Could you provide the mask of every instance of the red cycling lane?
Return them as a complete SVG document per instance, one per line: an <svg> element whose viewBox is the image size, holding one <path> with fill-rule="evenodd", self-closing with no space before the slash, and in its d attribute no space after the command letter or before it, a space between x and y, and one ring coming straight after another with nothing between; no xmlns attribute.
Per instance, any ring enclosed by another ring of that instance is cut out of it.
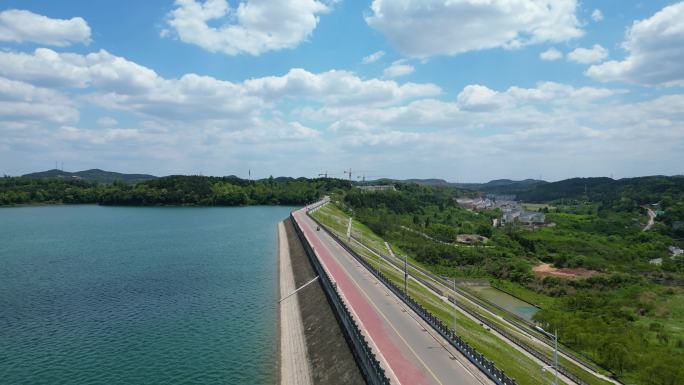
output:
<svg viewBox="0 0 684 385"><path fill-rule="evenodd" d="M295 218L300 226L311 246L315 249L315 253L331 277L337 284L337 288L343 295L347 303L357 318L357 323L376 346L379 352L398 380L400 384L410 385L431 384L423 370L405 356L403 350L394 342L400 338L391 339L391 335L396 333L386 322L354 283L317 236L317 232L300 218L306 214L301 210L294 213Z"/></svg>

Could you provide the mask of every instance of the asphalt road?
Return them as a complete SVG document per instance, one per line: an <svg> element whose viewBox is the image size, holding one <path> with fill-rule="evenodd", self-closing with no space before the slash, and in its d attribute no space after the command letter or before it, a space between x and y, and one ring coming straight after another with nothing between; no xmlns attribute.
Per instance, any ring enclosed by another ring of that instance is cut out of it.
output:
<svg viewBox="0 0 684 385"><path fill-rule="evenodd" d="M414 385L425 384L441 385L452 384L470 385L483 384L494 384L490 380L445 340L421 320L419 316L406 306L367 270L362 266L324 231L316 231L316 226L303 209L293 214L324 267L332 278L354 316L387 374L394 384Z"/></svg>

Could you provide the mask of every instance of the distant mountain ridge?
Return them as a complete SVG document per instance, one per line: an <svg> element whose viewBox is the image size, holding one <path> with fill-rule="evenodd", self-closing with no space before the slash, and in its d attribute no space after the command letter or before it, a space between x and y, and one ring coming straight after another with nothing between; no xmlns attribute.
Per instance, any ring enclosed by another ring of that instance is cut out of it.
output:
<svg viewBox="0 0 684 385"><path fill-rule="evenodd" d="M22 177L37 179L54 178L76 179L107 184L111 184L117 181L128 183L137 183L158 178L159 177L147 174L129 174L107 171L99 169L93 169L74 172L68 172L57 169L47 170L47 171L31 173L22 175Z"/></svg>
<svg viewBox="0 0 684 385"><path fill-rule="evenodd" d="M616 179L605 177L573 178L541 185L519 194L519 199L532 202L541 202L559 199L579 199L602 200L618 199L623 194L627 193L631 196L639 197L640 201L646 202L650 199L656 202L661 199L661 195L666 195L674 191L684 191L684 178L678 175L672 176L655 175L640 177Z"/></svg>
<svg viewBox="0 0 684 385"><path fill-rule="evenodd" d="M518 181L507 179L500 179L494 180L484 183L456 183L448 182L442 179L407 179L400 182L416 183L421 185L436 186L451 187L475 191L478 191L490 193L507 193L507 194L527 191L531 190L540 185L548 184L548 182L542 180L528 179Z"/></svg>

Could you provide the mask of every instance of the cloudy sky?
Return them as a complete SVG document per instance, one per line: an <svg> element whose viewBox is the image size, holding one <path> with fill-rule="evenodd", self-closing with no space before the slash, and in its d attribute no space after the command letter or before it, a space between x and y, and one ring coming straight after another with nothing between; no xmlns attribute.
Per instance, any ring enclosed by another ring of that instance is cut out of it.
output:
<svg viewBox="0 0 684 385"><path fill-rule="evenodd" d="M436 177L454 181L484 181L496 178L540 178L555 180L578 176L629 176L684 173L684 2L663 1L563 0L232 0L60 1L6 0L0 2L0 173L15 175L53 168L57 161L67 170L98 168L123 172L248 176L313 176L322 172L341 175L348 168L371 177L418 178Z"/></svg>

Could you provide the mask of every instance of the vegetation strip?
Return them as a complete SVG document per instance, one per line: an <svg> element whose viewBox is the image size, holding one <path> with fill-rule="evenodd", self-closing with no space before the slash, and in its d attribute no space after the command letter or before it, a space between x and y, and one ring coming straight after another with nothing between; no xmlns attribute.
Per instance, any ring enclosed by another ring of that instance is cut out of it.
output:
<svg viewBox="0 0 684 385"><path fill-rule="evenodd" d="M382 282L396 295L430 325L474 364L484 373L497 384L504 385L516 385L515 380L509 377L500 369L496 367L492 361L488 360L480 353L460 338L455 332L444 325L441 320L424 308L417 302L403 292L400 288L395 285L381 272L368 263L365 259L359 255L333 233L327 232L337 243L346 250L358 261L372 273ZM315 222L321 226L322 224L312 217ZM328 230L323 227L324 232Z"/></svg>
<svg viewBox="0 0 684 385"><path fill-rule="evenodd" d="M457 301L450 294L447 299L453 304L480 321L517 345L540 360L548 365L553 365L552 357L534 348L524 341L510 333L504 328L473 310ZM584 380L562 365L559 365L559 372L573 381L579 384L588 384ZM427 281L419 276L412 274L412 278L415 279L439 295L444 297L444 292L431 283ZM398 261L394 261L386 256L378 250L374 250L370 246L363 245L399 269L404 268ZM456 288L456 292L471 301L478 304L483 307L487 307L480 300L474 297L460 288ZM443 285L448 285L448 283L416 266L410 265L413 269L417 270ZM564 351L563 353L577 359L578 362L592 370L594 370L591 366L570 353ZM362 244L352 236L351 239ZM501 310L508 313L505 309L499 308ZM448 290L455 290L452 287ZM489 304L495 306L494 304Z"/></svg>
<svg viewBox="0 0 684 385"><path fill-rule="evenodd" d="M313 214L321 223L330 228L331 232L337 235L338 240L343 237L343 231L346 232L347 217L336 217L330 215L333 208L329 205L326 205ZM376 263L390 263L378 256L378 260L374 265L375 267L381 269L386 276L393 277L392 279L396 284L403 279L403 276L399 278L398 274L394 274L396 265L390 270L382 269L382 266ZM446 314L436 306L445 306L440 298L432 305L432 311L436 313L444 321L450 321L451 315ZM372 261L372 255L366 255L363 249L356 248L353 244L350 246L356 253ZM592 375L588 375L587 380L593 384L608 384ZM409 287L414 293L420 294L417 298L423 298L423 294L420 293L421 287L412 287L410 280ZM500 362L504 365L508 365L510 360L503 357ZM526 377L532 374L528 371L520 371L521 375ZM531 379L534 377L529 377L523 382L528 383L536 383ZM364 239L370 239L371 233L365 233ZM507 354L516 354L521 355L518 351L514 350ZM471 330L476 330L480 327L473 324ZM424 295L427 299L431 294L426 291ZM517 370L518 368L511 366L511 370ZM436 289L437 294L442 290ZM418 301L425 304L423 299ZM380 241L376 244L385 244ZM505 344L498 347L503 348ZM525 365L520 366L525 368ZM540 366L535 367L540 368Z"/></svg>

